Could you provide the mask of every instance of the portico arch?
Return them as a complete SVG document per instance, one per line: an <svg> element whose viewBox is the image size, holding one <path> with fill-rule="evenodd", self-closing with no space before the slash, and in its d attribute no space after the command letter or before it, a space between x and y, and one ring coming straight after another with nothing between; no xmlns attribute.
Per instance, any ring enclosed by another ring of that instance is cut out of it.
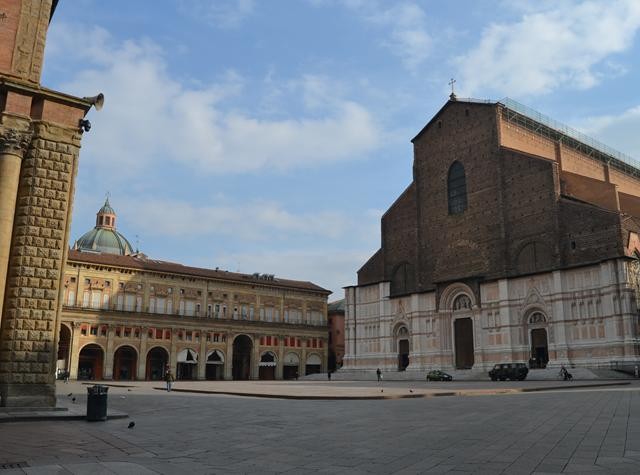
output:
<svg viewBox="0 0 640 475"><path fill-rule="evenodd" d="M58 343L57 361L56 368L58 377L62 377L67 376L70 369L70 354L72 329L67 324L61 323L60 328Z"/></svg>
<svg viewBox="0 0 640 475"><path fill-rule="evenodd" d="M135 380L136 378L137 359L138 359L137 351L134 347L127 345L122 345L114 352L113 373L113 380Z"/></svg>
<svg viewBox="0 0 640 475"><path fill-rule="evenodd" d="M221 380L225 378L223 376L224 372L224 354L219 350L212 350L207 353L206 364L206 371L205 376L207 380Z"/></svg>
<svg viewBox="0 0 640 475"><path fill-rule="evenodd" d="M85 345L79 352L78 374L77 379L82 380L99 380L103 379L104 350L100 345L93 343Z"/></svg>
<svg viewBox="0 0 640 475"><path fill-rule="evenodd" d="M305 375L320 373L322 370L322 360L320 356L316 353L311 353L307 357L305 368Z"/></svg>
<svg viewBox="0 0 640 475"><path fill-rule="evenodd" d="M195 380L197 375L198 352L190 348L186 348L178 353L177 357L176 380Z"/></svg>
<svg viewBox="0 0 640 475"><path fill-rule="evenodd" d="M251 377L251 358L253 346L253 341L249 336L242 334L236 337L233 342L232 369L232 376L234 380L249 380Z"/></svg>
<svg viewBox="0 0 640 475"><path fill-rule="evenodd" d="M271 351L265 351L261 356L259 364L259 380L275 380L275 371L277 363L277 358L275 354Z"/></svg>
<svg viewBox="0 0 640 475"><path fill-rule="evenodd" d="M299 375L300 358L297 353L292 352L288 352L284 358L283 367L283 379L297 379Z"/></svg>
<svg viewBox="0 0 640 475"><path fill-rule="evenodd" d="M169 352L163 347L157 346L152 348L147 352L146 361L146 372L145 379L147 380L158 381L163 379L169 362Z"/></svg>

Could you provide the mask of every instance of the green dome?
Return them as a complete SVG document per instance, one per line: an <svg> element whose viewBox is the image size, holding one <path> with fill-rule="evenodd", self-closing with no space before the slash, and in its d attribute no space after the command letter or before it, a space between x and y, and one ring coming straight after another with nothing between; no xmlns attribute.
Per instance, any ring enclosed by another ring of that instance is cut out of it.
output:
<svg viewBox="0 0 640 475"><path fill-rule="evenodd" d="M88 251L122 255L128 255L133 253L132 247L126 238L114 229L96 227L82 236L74 243L73 249L83 251Z"/></svg>

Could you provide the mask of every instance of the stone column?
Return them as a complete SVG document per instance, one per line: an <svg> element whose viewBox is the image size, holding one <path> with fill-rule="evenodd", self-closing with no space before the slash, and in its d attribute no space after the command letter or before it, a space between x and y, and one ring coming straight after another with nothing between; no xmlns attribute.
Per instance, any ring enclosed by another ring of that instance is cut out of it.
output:
<svg viewBox="0 0 640 475"><path fill-rule="evenodd" d="M206 356L207 351L206 342L206 332L199 330L200 338L200 350L198 359L197 378L199 380L206 380Z"/></svg>
<svg viewBox="0 0 640 475"><path fill-rule="evenodd" d="M8 265L11 243L18 187L20 179L21 164L24 153L30 141L31 133L12 129L0 130L0 284L0 319L1 319Z"/></svg>
<svg viewBox="0 0 640 475"><path fill-rule="evenodd" d="M232 380L233 378L232 370L233 350L233 341L234 335L227 333L226 338L227 338L226 345L226 351L224 365L224 380Z"/></svg>
<svg viewBox="0 0 640 475"><path fill-rule="evenodd" d="M76 380L78 375L79 357L79 351L80 353L79 344L80 325L76 322L72 322L71 327L72 325L70 348L70 366L69 370L70 372L69 376L71 380Z"/></svg>
<svg viewBox="0 0 640 475"><path fill-rule="evenodd" d="M144 381L146 378L146 358L148 337L149 327L146 326L141 328L141 332L140 345L138 356L138 362L136 375L136 379Z"/></svg>
<svg viewBox="0 0 640 475"><path fill-rule="evenodd" d="M44 122L33 122L33 137L29 148L23 159L17 195L3 309L0 354L0 393L2 406L55 406L55 384L56 336L58 321L59 296L63 278L62 273L68 243L66 239L69 230L74 180L77 168L77 159L81 135L77 128L67 128Z"/></svg>
<svg viewBox="0 0 640 475"><path fill-rule="evenodd" d="M171 342L169 360L169 364L172 371L175 377L177 377L177 341L178 329L172 328L171 333Z"/></svg>
<svg viewBox="0 0 640 475"><path fill-rule="evenodd" d="M276 372L276 376L275 376L278 381L283 379L284 355L285 350L284 345L284 338L282 335L278 335L277 363Z"/></svg>
<svg viewBox="0 0 640 475"><path fill-rule="evenodd" d="M115 326L110 326L107 333L107 344L105 353L104 358L104 365L102 378L108 380L113 379L114 352L115 342Z"/></svg>
<svg viewBox="0 0 640 475"><path fill-rule="evenodd" d="M250 379L255 380L259 379L259 373L260 351L261 349L259 345L260 339L253 334L253 342L251 356L251 362L250 366L251 370L250 375Z"/></svg>

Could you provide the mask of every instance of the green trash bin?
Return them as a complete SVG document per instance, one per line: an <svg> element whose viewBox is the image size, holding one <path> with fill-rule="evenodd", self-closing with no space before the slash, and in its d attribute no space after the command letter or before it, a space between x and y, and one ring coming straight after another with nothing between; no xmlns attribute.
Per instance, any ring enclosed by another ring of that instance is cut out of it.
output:
<svg viewBox="0 0 640 475"><path fill-rule="evenodd" d="M87 388L88 393L87 400L87 415L86 417L87 421L107 421L107 399L108 387L101 385L96 385Z"/></svg>

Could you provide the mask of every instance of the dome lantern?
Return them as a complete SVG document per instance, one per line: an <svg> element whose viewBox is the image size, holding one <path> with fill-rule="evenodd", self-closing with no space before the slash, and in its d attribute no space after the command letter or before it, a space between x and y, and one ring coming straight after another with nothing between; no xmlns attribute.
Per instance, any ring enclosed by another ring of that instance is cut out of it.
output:
<svg viewBox="0 0 640 475"><path fill-rule="evenodd" d="M115 226L116 214L109 202L109 198L107 197L104 204L97 213L96 218L96 224L94 228L80 237L73 245L73 249L81 251L121 255L128 255L133 254L132 246L126 238L116 230Z"/></svg>

